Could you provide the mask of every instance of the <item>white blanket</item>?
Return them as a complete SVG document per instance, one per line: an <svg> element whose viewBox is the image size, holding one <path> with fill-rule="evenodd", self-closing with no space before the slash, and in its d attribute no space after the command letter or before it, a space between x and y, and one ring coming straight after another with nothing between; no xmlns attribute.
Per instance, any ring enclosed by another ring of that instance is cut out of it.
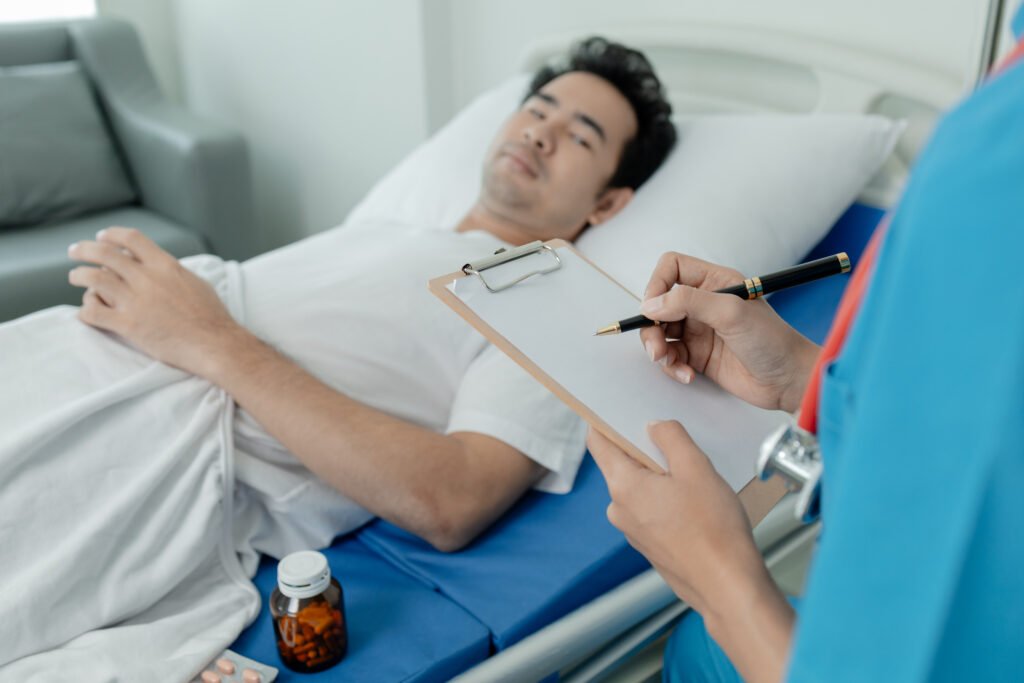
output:
<svg viewBox="0 0 1024 683"><path fill-rule="evenodd" d="M185 681L225 647L259 611L259 596L238 562L231 539L233 402L223 391L205 381L154 361L115 338L77 322L75 308L61 306L0 326L0 681ZM212 282L235 316L241 316L238 267L209 256L189 259L187 265Z"/></svg>
<svg viewBox="0 0 1024 683"><path fill-rule="evenodd" d="M0 326L0 682L34 680L113 681L184 681L228 645L258 611L259 597L246 578L256 570L257 550L279 557L294 550L317 548L366 522L372 515L319 480L216 386L150 359L114 337L79 323L74 307L47 310ZM583 425L568 408L432 296L423 283L493 250L502 243L483 231L451 233L382 224L371 229L329 231L237 265L206 255L181 262L212 284L237 320L334 388L367 405L438 433L454 429L484 433L513 445L551 471L540 485L563 491L571 485L583 452Z"/></svg>

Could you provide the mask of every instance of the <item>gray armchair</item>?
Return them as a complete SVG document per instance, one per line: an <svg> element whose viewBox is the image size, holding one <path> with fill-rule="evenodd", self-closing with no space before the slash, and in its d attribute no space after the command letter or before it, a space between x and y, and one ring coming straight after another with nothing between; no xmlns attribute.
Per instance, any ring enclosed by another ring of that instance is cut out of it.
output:
<svg viewBox="0 0 1024 683"><path fill-rule="evenodd" d="M16 88L0 86L0 220L8 207L8 223L0 222L0 320L10 319L50 305L81 302L81 291L67 284L67 273L72 265L65 251L73 241L92 238L98 230L111 225L136 226L177 257L209 251L230 259L251 256L252 201L248 155L242 136L195 116L162 98L132 25L119 20L97 19L71 22L0 25L0 76L33 72L36 64L71 69L79 82L86 81L98 105L95 131L105 128L113 145L109 162L123 180L124 192L114 195L114 205L78 214L74 206L58 206L58 218L23 221L32 211L17 213L18 203L28 196L50 193L45 183L17 183L18 170L3 149L19 143L2 117L5 96L9 105L17 97ZM73 166L75 153L57 152L42 142L43 154L34 154L32 163L45 166L34 171L48 176L47 164L57 167L66 176L57 189L66 189L68 177L88 183L93 173L67 173ZM25 122L39 98L24 87L17 118ZM49 115L59 108L50 97Z"/></svg>

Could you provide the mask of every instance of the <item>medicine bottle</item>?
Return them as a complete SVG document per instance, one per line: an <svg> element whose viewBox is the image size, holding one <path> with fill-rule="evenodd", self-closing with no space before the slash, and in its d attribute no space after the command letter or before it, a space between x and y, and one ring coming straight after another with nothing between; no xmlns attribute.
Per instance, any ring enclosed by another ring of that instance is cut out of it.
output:
<svg viewBox="0 0 1024 683"><path fill-rule="evenodd" d="M348 643L342 589L338 581L331 577L330 568L324 555L314 551L300 551L288 555L278 564L278 586L270 596L270 609L279 652L283 663L290 669L301 672L318 672L333 666L345 656Z"/></svg>

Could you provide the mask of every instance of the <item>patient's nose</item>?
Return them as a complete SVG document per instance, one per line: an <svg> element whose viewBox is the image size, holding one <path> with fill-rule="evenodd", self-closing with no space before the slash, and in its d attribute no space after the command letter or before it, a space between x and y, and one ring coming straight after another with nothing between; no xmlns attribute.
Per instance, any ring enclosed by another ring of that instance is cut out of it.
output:
<svg viewBox="0 0 1024 683"><path fill-rule="evenodd" d="M546 127L542 125L528 126L524 131L524 138L527 143L543 153L550 153L553 148L553 139Z"/></svg>

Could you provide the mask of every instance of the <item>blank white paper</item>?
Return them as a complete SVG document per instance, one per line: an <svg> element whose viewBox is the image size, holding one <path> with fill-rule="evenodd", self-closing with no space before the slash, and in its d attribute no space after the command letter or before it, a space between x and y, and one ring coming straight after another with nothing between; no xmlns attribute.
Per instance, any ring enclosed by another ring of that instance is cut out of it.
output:
<svg viewBox="0 0 1024 683"><path fill-rule="evenodd" d="M666 468L664 457L647 436L646 423L652 420L678 419L707 454L726 481L738 492L755 474L757 456L762 440L785 420L785 413L759 409L733 397L699 374L690 385L680 384L663 373L658 365L649 360L636 332L602 337L593 336L598 328L639 313L639 300L589 264L568 247L556 250L563 264L557 271L530 278L496 294L487 290L476 275L456 280L449 288L483 320L573 396L654 461ZM494 286L550 264L552 256L542 252L484 271L484 275Z"/></svg>

